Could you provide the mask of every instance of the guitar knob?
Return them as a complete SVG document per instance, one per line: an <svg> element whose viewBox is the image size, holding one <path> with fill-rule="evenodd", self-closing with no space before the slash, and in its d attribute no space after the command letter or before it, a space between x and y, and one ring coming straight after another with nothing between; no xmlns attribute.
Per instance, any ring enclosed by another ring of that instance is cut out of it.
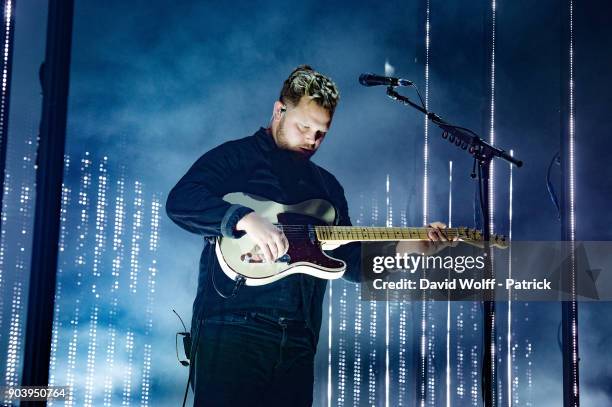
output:
<svg viewBox="0 0 612 407"><path fill-rule="evenodd" d="M289 263L290 261L290 256L287 254L285 254L279 258L274 262L278 263Z"/></svg>

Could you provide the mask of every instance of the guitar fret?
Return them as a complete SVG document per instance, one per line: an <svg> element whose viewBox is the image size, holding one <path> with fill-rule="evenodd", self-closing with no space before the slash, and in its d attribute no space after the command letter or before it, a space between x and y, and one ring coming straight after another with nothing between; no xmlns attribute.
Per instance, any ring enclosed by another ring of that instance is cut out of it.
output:
<svg viewBox="0 0 612 407"><path fill-rule="evenodd" d="M351 226L315 226L316 235L319 240L328 242L337 241L343 242L352 241L375 241L406 240L410 241L425 240L429 239L428 234L429 227L373 227ZM456 238L468 242L479 243L483 241L483 236L480 231L463 227L458 228L450 228L444 229L444 233L450 238ZM490 241L495 245L504 247L506 242L503 236L492 235Z"/></svg>

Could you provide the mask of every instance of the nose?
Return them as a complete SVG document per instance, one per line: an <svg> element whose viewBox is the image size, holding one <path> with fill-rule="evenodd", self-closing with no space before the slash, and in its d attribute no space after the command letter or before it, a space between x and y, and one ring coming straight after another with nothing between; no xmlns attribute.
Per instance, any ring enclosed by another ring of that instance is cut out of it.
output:
<svg viewBox="0 0 612 407"><path fill-rule="evenodd" d="M314 146L316 141L315 133L314 132L310 132L305 135L305 139L306 143L312 146Z"/></svg>

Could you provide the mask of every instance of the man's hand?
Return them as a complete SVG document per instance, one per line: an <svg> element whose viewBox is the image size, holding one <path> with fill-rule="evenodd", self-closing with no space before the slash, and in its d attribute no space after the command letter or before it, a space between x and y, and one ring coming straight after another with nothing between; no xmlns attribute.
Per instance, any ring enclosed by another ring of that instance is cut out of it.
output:
<svg viewBox="0 0 612 407"><path fill-rule="evenodd" d="M240 219L236 225L236 229L240 231L245 231L248 236L258 245L263 254L265 261L271 263L288 252L289 245L288 240L282 231L266 219L252 211ZM258 254L254 254L256 260Z"/></svg>
<svg viewBox="0 0 612 407"><path fill-rule="evenodd" d="M429 228L428 235L429 240L425 241L400 241L397 246L396 251L398 253L417 253L427 255L431 255L440 251L449 246L456 246L457 242L457 237L450 238L442 231L446 228L446 224L439 222L433 222L428 225Z"/></svg>

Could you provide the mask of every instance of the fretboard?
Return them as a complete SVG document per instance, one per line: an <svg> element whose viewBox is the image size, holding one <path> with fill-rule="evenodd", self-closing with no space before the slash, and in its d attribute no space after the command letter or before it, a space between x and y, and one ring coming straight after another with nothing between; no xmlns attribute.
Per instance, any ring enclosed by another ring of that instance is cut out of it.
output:
<svg viewBox="0 0 612 407"><path fill-rule="evenodd" d="M315 226L316 235L318 240L327 242L340 241L344 242L349 241L376 241L399 240L427 240L429 228L421 227L370 227L348 226ZM455 237L460 238L467 237L471 239L478 240L482 238L480 232L470 230L466 228L447 228L442 230L449 237L453 238Z"/></svg>

